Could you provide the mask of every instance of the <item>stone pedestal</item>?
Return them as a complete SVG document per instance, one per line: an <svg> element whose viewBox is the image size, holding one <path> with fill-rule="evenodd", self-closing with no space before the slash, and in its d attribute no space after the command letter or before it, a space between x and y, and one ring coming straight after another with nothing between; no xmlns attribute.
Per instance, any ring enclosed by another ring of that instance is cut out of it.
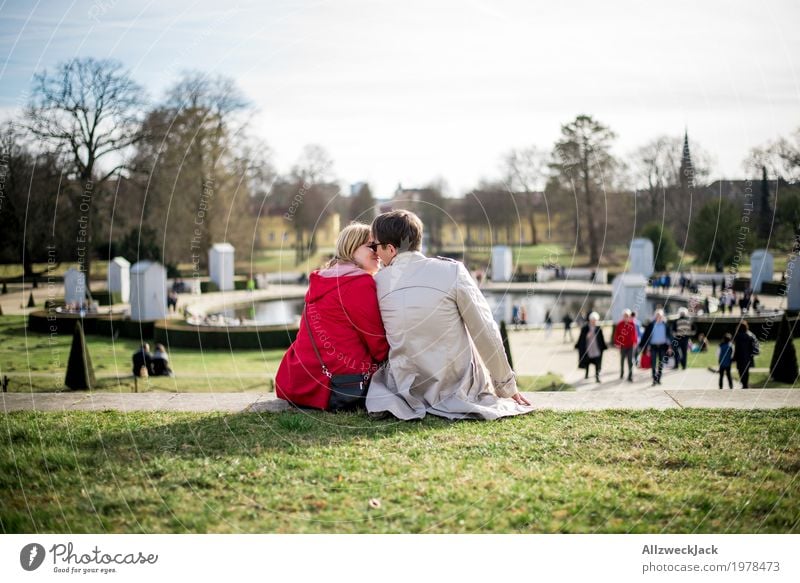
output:
<svg viewBox="0 0 800 583"><path fill-rule="evenodd" d="M228 243L215 243L209 251L209 272L210 280L216 283L219 291L226 291L234 289L234 247Z"/></svg>
<svg viewBox="0 0 800 583"><path fill-rule="evenodd" d="M131 321L151 321L165 318L167 311L166 303L167 293L167 285L166 268L158 262L140 261L130 269L130 293Z"/></svg>
<svg viewBox="0 0 800 583"><path fill-rule="evenodd" d="M632 240L630 247L629 256L630 267L627 273L643 275L647 279L654 273L654 250L652 241L646 238L638 238Z"/></svg>
<svg viewBox="0 0 800 583"><path fill-rule="evenodd" d="M496 282L511 282L513 275L513 261L511 248L507 246L495 246L492 250L491 279Z"/></svg>
<svg viewBox="0 0 800 583"><path fill-rule="evenodd" d="M761 249L754 251L751 255L751 287L755 293L760 293L762 283L772 281L774 273L774 262L773 255L766 250Z"/></svg>
<svg viewBox="0 0 800 583"><path fill-rule="evenodd" d="M74 268L70 268L65 273L64 278L65 294L64 298L67 305L72 304L80 304L86 301L86 280L85 273Z"/></svg>
<svg viewBox="0 0 800 583"><path fill-rule="evenodd" d="M124 257L116 257L109 263L108 272L108 291L113 293L116 292L120 294L121 298L121 302L126 303L130 300L130 264Z"/></svg>
<svg viewBox="0 0 800 583"><path fill-rule="evenodd" d="M642 274L634 274L626 273L615 277L612 283L612 303L610 312L610 316L615 323L621 319L625 309L629 309L638 313L642 314L646 306L646 292L647 280Z"/></svg>

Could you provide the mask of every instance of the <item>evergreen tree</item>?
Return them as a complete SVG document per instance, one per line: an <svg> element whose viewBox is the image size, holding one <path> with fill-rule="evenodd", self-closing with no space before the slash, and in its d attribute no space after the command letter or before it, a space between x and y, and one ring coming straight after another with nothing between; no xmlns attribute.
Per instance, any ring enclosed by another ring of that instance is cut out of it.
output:
<svg viewBox="0 0 800 583"><path fill-rule="evenodd" d="M772 226L773 212L771 207L769 185L767 177L767 171L766 166L762 166L762 176L760 197L758 207L757 232L758 238L765 243L770 239L771 230Z"/></svg>
<svg viewBox="0 0 800 583"><path fill-rule="evenodd" d="M77 319L73 335L73 340L68 361L65 381L65 385L71 389L75 390L90 389L95 385L95 377L90 355L88 351L82 326L80 320Z"/></svg>
<svg viewBox="0 0 800 583"><path fill-rule="evenodd" d="M679 249L670 231L665 229L663 225L657 222L651 222L644 226L641 231L641 236L652 241L655 252L654 265L656 271L665 271L668 267L679 259Z"/></svg>
<svg viewBox="0 0 800 583"><path fill-rule="evenodd" d="M348 220L370 224L375 216L375 200L367 183L362 183L358 191L351 199L348 211Z"/></svg>
<svg viewBox="0 0 800 583"><path fill-rule="evenodd" d="M798 374L798 366L796 353L793 341L793 330L794 326L789 323L788 317L784 314L779 327L778 334L770 366L770 379L781 383L792 384L797 380Z"/></svg>

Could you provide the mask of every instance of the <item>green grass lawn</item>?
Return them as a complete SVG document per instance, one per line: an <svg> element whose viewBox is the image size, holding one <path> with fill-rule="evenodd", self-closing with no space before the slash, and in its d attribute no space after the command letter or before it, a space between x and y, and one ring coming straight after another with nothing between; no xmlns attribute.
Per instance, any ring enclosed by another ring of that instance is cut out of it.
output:
<svg viewBox="0 0 800 583"><path fill-rule="evenodd" d="M175 378L153 378L139 382L138 391L207 392L238 392L247 391L262 392L274 390L273 379L284 353L285 349L255 350L198 350L187 348L175 348L169 351L171 366L176 374ZM25 330L25 316L0 316L0 376L9 373L11 378L10 390L45 392L64 390L63 382L72 341L72 335L60 334L53 337ZM131 376L131 355L139 349L139 340L120 338L116 340L103 336L86 335L86 340L98 383L95 390L130 392L134 390L134 382ZM559 375L551 373L543 376L523 376L518 380L522 391L555 391L574 390Z"/></svg>
<svg viewBox="0 0 800 583"><path fill-rule="evenodd" d="M272 390L272 380L285 350L208 350L202 351L185 348L170 349L171 364L177 378L154 378L140 385L140 390L213 391ZM24 316L2 316L0 320L0 373L34 373L31 377L13 375L12 390L52 391L61 389L72 340L72 335L60 334L52 337L44 334L32 333L26 330ZM133 380L128 378L131 372L131 356L140 346L139 340L120 338L114 341L111 337L86 335L87 344L100 389L129 391L133 389Z"/></svg>
<svg viewBox="0 0 800 583"><path fill-rule="evenodd" d="M52 533L354 532L643 533L800 533L800 409L774 411L701 410L572 412L540 412L496 422L451 422L430 417L420 422L377 421L360 414L289 413L224 415L220 414L87 412L53 413L19 412L3 415L0 465L0 531Z"/></svg>
<svg viewBox="0 0 800 583"><path fill-rule="evenodd" d="M721 340L710 340L708 352L702 353L690 353L687 357L687 366L694 368L703 368L712 367L716 368L718 364L717 350ZM771 362L776 342L772 340L767 341L759 341L760 353L756 358L756 367L763 368L768 368ZM794 343L797 353L800 354L800 343L796 339Z"/></svg>

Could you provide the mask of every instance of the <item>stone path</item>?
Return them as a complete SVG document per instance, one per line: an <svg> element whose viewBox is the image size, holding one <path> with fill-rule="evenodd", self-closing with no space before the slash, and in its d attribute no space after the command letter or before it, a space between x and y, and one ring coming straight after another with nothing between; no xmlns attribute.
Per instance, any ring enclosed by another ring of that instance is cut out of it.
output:
<svg viewBox="0 0 800 583"><path fill-rule="evenodd" d="M4 412L26 410L49 411L98 411L113 410L125 412L146 411L222 412L227 413L254 412L278 412L291 410L292 406L268 393L112 393L71 392L67 393L0 393L0 403ZM546 392L524 393L536 409L567 411L616 409L631 410L655 409L659 410L689 408L742 409L775 409L789 407L800 408L800 390L790 389L719 390L689 389L676 390L664 389L636 390L608 390L600 392Z"/></svg>

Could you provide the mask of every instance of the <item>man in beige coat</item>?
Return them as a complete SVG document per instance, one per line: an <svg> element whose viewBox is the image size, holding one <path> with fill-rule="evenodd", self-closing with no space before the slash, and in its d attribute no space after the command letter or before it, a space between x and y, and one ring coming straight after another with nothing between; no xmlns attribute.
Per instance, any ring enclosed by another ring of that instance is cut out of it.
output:
<svg viewBox="0 0 800 583"><path fill-rule="evenodd" d="M416 215L407 211L393 211L378 216L372 224L373 245L385 267L375 276L380 309L390 348L388 365L376 372L371 381L366 404L370 413L388 412L403 420L422 418L428 413L452 419L492 419L531 412L530 404L517 390L516 379L506 357L499 332L487 302L463 264L449 259L425 257L419 250L422 238L422 223Z"/></svg>

